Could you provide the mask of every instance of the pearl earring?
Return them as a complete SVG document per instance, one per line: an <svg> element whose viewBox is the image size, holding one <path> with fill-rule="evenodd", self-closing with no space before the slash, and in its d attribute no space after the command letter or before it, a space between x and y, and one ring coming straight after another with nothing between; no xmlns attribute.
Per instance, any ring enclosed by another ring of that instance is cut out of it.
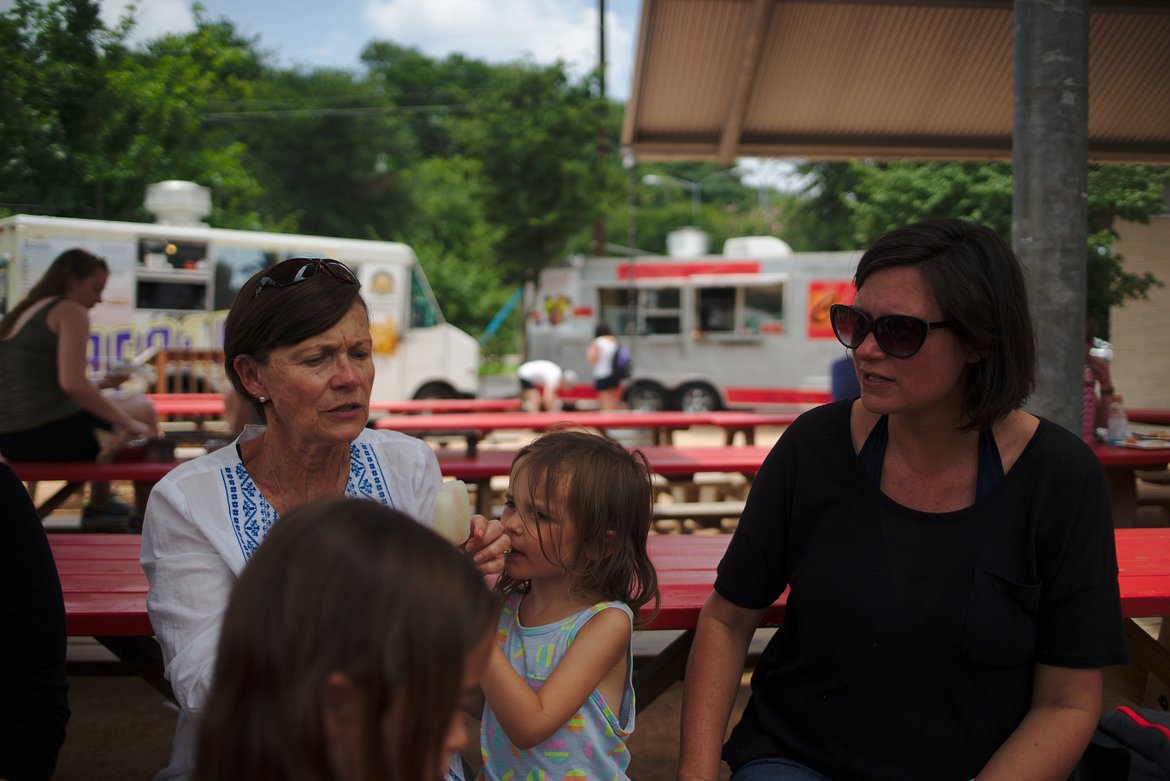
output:
<svg viewBox="0 0 1170 781"><path fill-rule="evenodd" d="M257 399L260 403L264 403L267 401L266 397L265 397L261 395L257 397Z"/></svg>

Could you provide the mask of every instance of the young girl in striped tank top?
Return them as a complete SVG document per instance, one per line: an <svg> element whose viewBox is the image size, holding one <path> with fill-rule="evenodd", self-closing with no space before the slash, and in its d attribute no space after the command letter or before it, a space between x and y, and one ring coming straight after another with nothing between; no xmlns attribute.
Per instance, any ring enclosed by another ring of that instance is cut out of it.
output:
<svg viewBox="0 0 1170 781"><path fill-rule="evenodd" d="M633 730L635 707L632 680L632 628L639 609L658 598L657 577L646 550L653 504L649 469L642 455L596 434L560 429L539 438L519 452L513 462L502 520L513 546L496 587L504 602L497 630L497 643L480 684L486 699L481 725L482 779L625 779L629 762L626 740Z"/></svg>

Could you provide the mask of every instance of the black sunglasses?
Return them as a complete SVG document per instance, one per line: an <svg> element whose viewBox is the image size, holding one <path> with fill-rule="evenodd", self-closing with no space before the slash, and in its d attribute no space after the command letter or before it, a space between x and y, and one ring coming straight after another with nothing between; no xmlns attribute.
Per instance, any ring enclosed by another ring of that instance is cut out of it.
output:
<svg viewBox="0 0 1170 781"><path fill-rule="evenodd" d="M887 355L897 358L909 358L921 348L930 330L950 326L947 321L928 322L919 318L906 315L885 315L874 318L850 306L835 303L830 308L830 317L834 334L846 348L855 349L860 346L868 334L872 332L878 345Z"/></svg>
<svg viewBox="0 0 1170 781"><path fill-rule="evenodd" d="M290 286L307 280L322 272L334 279L347 284L358 284L357 276L346 265L336 260L325 258L309 258L299 257L286 260L274 266L260 279L253 295L253 300L264 290L269 287L280 288Z"/></svg>

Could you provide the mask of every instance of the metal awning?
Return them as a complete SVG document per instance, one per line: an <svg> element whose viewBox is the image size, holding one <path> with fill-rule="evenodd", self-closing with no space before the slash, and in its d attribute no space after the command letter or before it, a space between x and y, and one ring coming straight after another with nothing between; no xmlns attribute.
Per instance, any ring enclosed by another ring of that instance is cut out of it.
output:
<svg viewBox="0 0 1170 781"><path fill-rule="evenodd" d="M1010 0L643 0L633 81L621 139L640 160L705 159L730 164L736 157L780 157L814 159L1010 159L1013 129L1013 14ZM1088 159L1094 162L1170 164L1170 3L1166 0L1090 0Z"/></svg>

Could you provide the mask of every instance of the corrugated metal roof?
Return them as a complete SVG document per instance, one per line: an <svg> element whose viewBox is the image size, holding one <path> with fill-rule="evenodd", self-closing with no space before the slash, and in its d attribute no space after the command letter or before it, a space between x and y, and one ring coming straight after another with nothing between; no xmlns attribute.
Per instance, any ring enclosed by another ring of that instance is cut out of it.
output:
<svg viewBox="0 0 1170 781"><path fill-rule="evenodd" d="M644 0L638 49L622 140L642 159L713 159L729 162L736 157L1010 159L1013 121L1013 10L1008 0ZM1170 163L1170 3L1165 0L1095 0L1090 4L1089 85L1089 157L1095 161Z"/></svg>

